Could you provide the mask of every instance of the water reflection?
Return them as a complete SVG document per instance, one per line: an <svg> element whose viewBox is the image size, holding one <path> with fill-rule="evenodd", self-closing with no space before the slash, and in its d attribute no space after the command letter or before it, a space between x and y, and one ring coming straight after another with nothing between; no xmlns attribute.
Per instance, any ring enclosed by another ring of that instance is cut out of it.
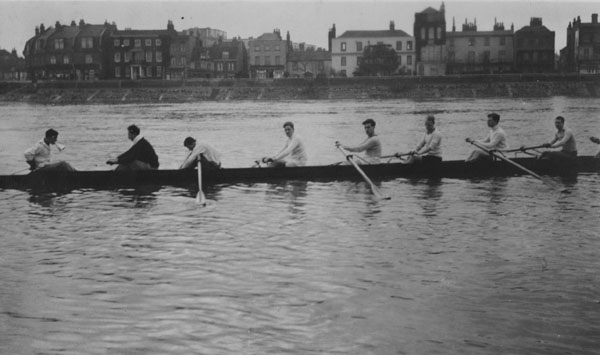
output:
<svg viewBox="0 0 600 355"><path fill-rule="evenodd" d="M137 187L133 189L121 189L117 190L121 201L125 203L127 207L138 208L142 209L149 208L156 205L157 201L157 193L161 188L161 186L148 185L144 186Z"/></svg>
<svg viewBox="0 0 600 355"><path fill-rule="evenodd" d="M438 216L438 204L443 195L441 187L442 179L438 177L434 178L422 179L410 179L409 183L413 189L420 189L420 198L418 203L423 211L423 216L427 218Z"/></svg>
<svg viewBox="0 0 600 355"><path fill-rule="evenodd" d="M283 201L287 202L288 210L294 218L300 218L306 214L306 201L308 182L306 181L282 181L275 183L268 183L266 192L267 200L280 202Z"/></svg>

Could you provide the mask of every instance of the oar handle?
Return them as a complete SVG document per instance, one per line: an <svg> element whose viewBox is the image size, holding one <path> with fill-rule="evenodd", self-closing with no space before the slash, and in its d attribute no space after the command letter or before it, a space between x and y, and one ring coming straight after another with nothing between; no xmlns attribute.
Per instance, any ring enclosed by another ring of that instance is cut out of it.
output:
<svg viewBox="0 0 600 355"><path fill-rule="evenodd" d="M521 151L524 152L528 150L538 149L540 148L544 148L547 146L544 144L541 145L528 147L523 146L519 148L512 149L506 150L501 151L507 153L513 152L517 152Z"/></svg>
<svg viewBox="0 0 600 355"><path fill-rule="evenodd" d="M499 154L493 150L485 148L477 142L467 138L467 140L466 141L472 144L483 151L497 158L518 168L536 178L543 181L542 177L530 170L511 160L505 157L501 154Z"/></svg>

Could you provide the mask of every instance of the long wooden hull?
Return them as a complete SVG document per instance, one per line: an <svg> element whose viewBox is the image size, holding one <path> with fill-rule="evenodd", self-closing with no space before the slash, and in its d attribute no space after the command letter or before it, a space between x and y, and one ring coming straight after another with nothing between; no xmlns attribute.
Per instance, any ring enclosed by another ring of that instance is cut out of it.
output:
<svg viewBox="0 0 600 355"><path fill-rule="evenodd" d="M197 175L195 170L161 170L126 172L110 171L36 172L25 175L0 175L0 189L31 189L114 188L148 186L192 186L197 184ZM420 164L407 165L396 163L360 166L372 180L387 180L399 177L414 178L481 178L501 176L513 176L526 174L521 170L507 163L500 161L471 164L460 161L446 161L434 167ZM360 176L352 165L329 165L327 166L311 166L288 168L230 168L203 172L203 183L208 185L237 183L270 182L285 180L325 181L340 180L361 180ZM576 175L580 173L600 173L600 160L590 156L581 156L570 165L558 165L550 161L533 158L514 158L513 161L539 174L546 175Z"/></svg>

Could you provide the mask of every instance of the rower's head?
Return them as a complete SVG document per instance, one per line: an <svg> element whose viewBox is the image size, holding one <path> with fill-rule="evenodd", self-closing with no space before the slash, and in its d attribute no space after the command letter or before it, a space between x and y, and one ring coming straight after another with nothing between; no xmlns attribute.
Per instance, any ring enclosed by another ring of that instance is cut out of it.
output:
<svg viewBox="0 0 600 355"><path fill-rule="evenodd" d="M495 127L499 123L500 119L500 115L499 115L496 113L491 113L487 115L488 120L487 121L488 126L491 128Z"/></svg>
<svg viewBox="0 0 600 355"><path fill-rule="evenodd" d="M195 139L191 137L186 137L183 143L183 145L191 151L195 148L196 142L196 140Z"/></svg>
<svg viewBox="0 0 600 355"><path fill-rule="evenodd" d="M289 122L285 122L283 126L286 136L290 137L293 135L295 128L294 130L294 126L292 122L288 121Z"/></svg>
<svg viewBox="0 0 600 355"><path fill-rule="evenodd" d="M55 130L53 129L49 129L45 132L45 136L44 140L46 143L47 144L55 144L57 140L58 134L59 133Z"/></svg>
<svg viewBox="0 0 600 355"><path fill-rule="evenodd" d="M369 137L373 136L375 132L375 128L376 124L374 120L372 119L366 119L366 120L362 122L365 132Z"/></svg>
<svg viewBox="0 0 600 355"><path fill-rule="evenodd" d="M140 128L135 125L131 125L127 128L128 134L128 138L133 141L140 133Z"/></svg>
<svg viewBox="0 0 600 355"><path fill-rule="evenodd" d="M561 116L557 116L555 119L555 126L558 130L562 130L564 127L565 118Z"/></svg>
<svg viewBox="0 0 600 355"><path fill-rule="evenodd" d="M425 120L425 126L427 131L431 133L435 128L435 117L432 115L428 115Z"/></svg>

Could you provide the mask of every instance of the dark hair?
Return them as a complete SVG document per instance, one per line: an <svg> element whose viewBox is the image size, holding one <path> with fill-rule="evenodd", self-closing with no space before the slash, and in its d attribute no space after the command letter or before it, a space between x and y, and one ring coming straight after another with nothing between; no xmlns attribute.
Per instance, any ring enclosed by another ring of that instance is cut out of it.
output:
<svg viewBox="0 0 600 355"><path fill-rule="evenodd" d="M492 118L495 122L499 122L500 118L500 117L501 116L496 113L491 113L487 115L488 118Z"/></svg>
<svg viewBox="0 0 600 355"><path fill-rule="evenodd" d="M361 123L364 125L369 124L373 126L374 128L376 125L376 124L374 120L372 119L367 119Z"/></svg>
<svg viewBox="0 0 600 355"><path fill-rule="evenodd" d="M283 124L283 128L287 127L285 126L290 126L293 130L294 128L294 124L290 121L288 121Z"/></svg>
<svg viewBox="0 0 600 355"><path fill-rule="evenodd" d="M196 142L196 140L195 139L191 137L187 137L187 139L186 137L183 143L183 145L187 147L187 146L192 144Z"/></svg>
<svg viewBox="0 0 600 355"><path fill-rule="evenodd" d="M435 124L435 117L432 115L428 115L426 118L427 121L430 121Z"/></svg>
<svg viewBox="0 0 600 355"><path fill-rule="evenodd" d="M563 123L565 122L565 121L564 117L560 116L558 116L554 119L559 120Z"/></svg>
<svg viewBox="0 0 600 355"><path fill-rule="evenodd" d="M45 133L45 137L48 138L52 137L56 137L58 136L58 132L56 130L52 129L48 129Z"/></svg>
<svg viewBox="0 0 600 355"><path fill-rule="evenodd" d="M127 130L131 133L137 136L140 132L140 129L135 125L132 125L128 126Z"/></svg>

